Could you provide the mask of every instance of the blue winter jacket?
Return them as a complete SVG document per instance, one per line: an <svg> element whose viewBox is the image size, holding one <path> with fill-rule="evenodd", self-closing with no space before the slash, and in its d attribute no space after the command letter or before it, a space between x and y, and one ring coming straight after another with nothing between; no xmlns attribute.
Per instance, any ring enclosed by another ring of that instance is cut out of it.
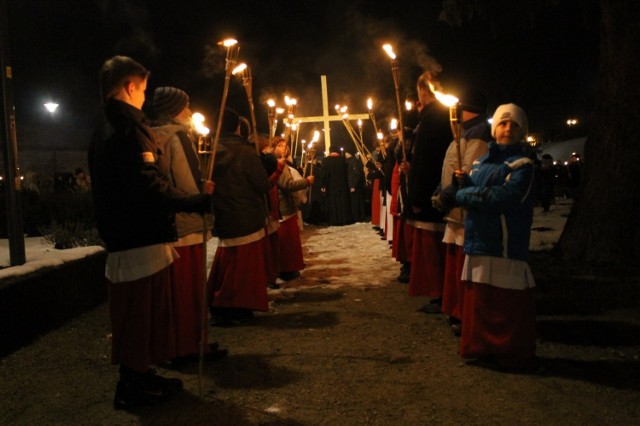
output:
<svg viewBox="0 0 640 426"><path fill-rule="evenodd" d="M533 162L528 158L520 144L510 145L501 145L492 140L489 145L489 152L473 163L466 186L456 193L456 203L466 208L464 250L466 254L496 256L527 261L533 212L534 192Z"/></svg>

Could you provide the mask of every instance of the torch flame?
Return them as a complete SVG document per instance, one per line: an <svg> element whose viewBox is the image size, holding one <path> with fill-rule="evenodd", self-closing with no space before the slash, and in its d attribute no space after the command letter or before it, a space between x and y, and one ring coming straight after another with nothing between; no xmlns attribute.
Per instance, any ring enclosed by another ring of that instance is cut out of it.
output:
<svg viewBox="0 0 640 426"><path fill-rule="evenodd" d="M280 107L279 107L277 108L276 109L276 114L280 115L284 113L284 108Z"/></svg>
<svg viewBox="0 0 640 426"><path fill-rule="evenodd" d="M368 110L372 110L373 104L372 98L368 98L367 101L367 106Z"/></svg>
<svg viewBox="0 0 640 426"><path fill-rule="evenodd" d="M267 101L267 105L272 108L276 105L274 100L272 99L268 99Z"/></svg>
<svg viewBox="0 0 640 426"><path fill-rule="evenodd" d="M435 89L435 86L429 81L429 86L431 90L434 94L437 100L446 106L450 108L454 106L459 102L458 98L454 96L449 94L445 94Z"/></svg>
<svg viewBox="0 0 640 426"><path fill-rule="evenodd" d="M320 133L317 129L315 132L314 130L314 134L312 139L312 143L314 143L318 141L320 137Z"/></svg>
<svg viewBox="0 0 640 426"><path fill-rule="evenodd" d="M378 140L382 140L383 138L383 134L382 132L378 132L377 134L377 138Z"/></svg>
<svg viewBox="0 0 640 426"><path fill-rule="evenodd" d="M413 103L409 100L406 100L405 103L405 107L407 111L411 111L413 107Z"/></svg>
<svg viewBox="0 0 640 426"><path fill-rule="evenodd" d="M193 124L195 131L199 134L205 136L209 134L210 130L204 124L205 118L201 113L195 112L197 113L192 114L191 120Z"/></svg>
<svg viewBox="0 0 640 426"><path fill-rule="evenodd" d="M391 59L394 60L396 59L396 55L393 51L393 47L389 44L384 44L382 47Z"/></svg>
<svg viewBox="0 0 640 426"><path fill-rule="evenodd" d="M217 43L219 44L217 45L221 45L226 47L230 47L238 43L237 40L233 39L226 39Z"/></svg>
<svg viewBox="0 0 640 426"><path fill-rule="evenodd" d="M232 74L234 74L234 75L242 72L247 68L247 64L245 63L241 63L232 70Z"/></svg>
<svg viewBox="0 0 640 426"><path fill-rule="evenodd" d="M198 112L196 112L192 114L192 118L191 118L194 123L202 123L206 120L205 119L204 115Z"/></svg>
<svg viewBox="0 0 640 426"><path fill-rule="evenodd" d="M297 100L295 98L291 98L287 95L285 95L285 104L288 106L292 106L297 104Z"/></svg>
<svg viewBox="0 0 640 426"><path fill-rule="evenodd" d="M396 130L398 126L398 120L395 118L393 118L390 123L390 129L392 130Z"/></svg>
<svg viewBox="0 0 640 426"><path fill-rule="evenodd" d="M357 123L358 127L359 127L361 128L363 123L361 119L358 119Z"/></svg>

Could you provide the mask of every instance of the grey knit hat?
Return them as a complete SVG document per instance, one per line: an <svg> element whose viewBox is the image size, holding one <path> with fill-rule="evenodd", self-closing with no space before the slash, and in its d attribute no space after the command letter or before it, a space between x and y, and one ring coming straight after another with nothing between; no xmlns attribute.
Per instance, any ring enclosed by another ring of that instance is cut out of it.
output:
<svg viewBox="0 0 640 426"><path fill-rule="evenodd" d="M157 117L165 117L174 118L189 105L189 96L183 90L173 87L159 87L155 89L153 97L153 110Z"/></svg>

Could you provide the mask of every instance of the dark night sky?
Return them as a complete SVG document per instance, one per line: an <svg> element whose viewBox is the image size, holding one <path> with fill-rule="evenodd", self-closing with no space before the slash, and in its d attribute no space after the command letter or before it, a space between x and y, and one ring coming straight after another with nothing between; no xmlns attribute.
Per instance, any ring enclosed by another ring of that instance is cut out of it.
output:
<svg viewBox="0 0 640 426"><path fill-rule="evenodd" d="M60 120L75 127L91 127L99 113L97 74L102 61L115 54L130 55L153 71L148 86L175 85L190 93L194 109L210 112L219 105L223 79L224 52L214 43L231 35L240 42L240 60L248 63L252 70L259 128L265 131L267 123L264 101L270 96L282 100L285 94L298 98L298 115L314 115L321 112L320 75L328 75L329 104L349 104L351 112L363 112L367 96L377 100L376 115L382 118L395 110L395 98L389 60L380 47L384 41L394 44L400 63L402 96L414 96L416 78L427 67L440 66L444 91L455 94L470 86L482 87L489 97L491 110L501 103L515 101L528 111L532 131L545 131L549 137L558 132L571 114L585 122L595 99L598 49L597 1L562 1L560 6L545 9L530 26L500 27L493 32L491 20L477 18L457 28L439 21L441 1L414 1L372 2L341 0L259 1L224 1L60 0L54 1L8 0L10 51L14 77L14 98L19 122L34 123L47 118L41 105L49 96L61 104ZM240 79L233 78L228 104L248 116L247 100ZM518 7L524 2L504 2Z"/></svg>

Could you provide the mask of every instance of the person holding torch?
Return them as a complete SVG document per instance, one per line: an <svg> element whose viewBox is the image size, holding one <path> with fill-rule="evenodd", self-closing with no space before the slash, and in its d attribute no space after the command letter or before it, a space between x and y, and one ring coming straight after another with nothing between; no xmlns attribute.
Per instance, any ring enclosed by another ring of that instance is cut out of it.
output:
<svg viewBox="0 0 640 426"><path fill-rule="evenodd" d="M294 178L293 174L298 172L287 163L277 182L279 197L280 226L278 228L279 254L279 276L282 280L287 281L298 277L304 266L302 246L298 221L298 210L303 201L306 201L306 190L313 184L315 177L311 175L305 177ZM284 138L277 138L275 142L274 153L277 159L286 161L291 156L287 142Z"/></svg>
<svg viewBox="0 0 640 426"><path fill-rule="evenodd" d="M211 212L211 194L188 194L175 188L158 167L160 152L153 130L149 127L142 111L149 71L136 61L126 56L115 56L106 61L100 71L100 85L104 109L104 119L94 132L90 145L88 159L92 180L92 193L99 235L106 245L107 257L105 272L108 284L110 317L112 332L112 346L111 363L119 366L119 380L117 384L113 403L115 409L130 409L138 406L160 404L176 394L183 388L180 379L160 377L149 366L167 361L177 356L174 325L172 321L171 278L170 266L176 258L176 253L171 244L176 238L174 221L176 212Z"/></svg>
<svg viewBox="0 0 640 426"><path fill-rule="evenodd" d="M459 140L453 140L447 150L442 167L441 188L446 188L453 183L455 170L461 170L469 174L473 162L487 152L491 133L486 114L487 100L483 92L478 89L473 88L461 93L459 104L453 107L460 111L461 129ZM464 302L463 285L461 279L463 265L465 257L463 249L464 235L463 212L461 208L449 209L440 202L440 194L436 194L432 199L434 206L443 212L446 224L443 242L446 246L445 269L442 303L442 312L449 316L449 320L453 333L459 336L461 332L461 321Z"/></svg>
<svg viewBox="0 0 640 426"><path fill-rule="evenodd" d="M178 240L172 244L180 257L171 265L172 285L172 295L174 310L173 320L175 324L177 351L177 357L171 360L171 368L180 369L184 364L196 362L201 336L208 336L201 328L203 325L200 316L202 300L202 284L205 278L202 266L203 258L203 217L200 213L176 213L176 227L178 234ZM189 194L197 194L201 192L202 178L197 151L196 141L192 136L192 114L187 93L177 87L158 87L154 91L152 108L155 114L154 128L162 154L159 159L159 167L177 189ZM219 349L217 342L209 345L204 341L204 354L207 359L217 359L226 355L226 350ZM213 223L211 215L206 215L207 227L209 230ZM210 239L211 235L207 232L206 239Z"/></svg>
<svg viewBox="0 0 640 426"><path fill-rule="evenodd" d="M268 212L265 203L265 197L270 188L269 178L253 146L240 136L240 117L236 111L227 107L224 111L220 125L221 131L213 175L216 186L216 194L213 205L215 220L214 228L219 238L219 242L208 281L212 295L211 311L215 325L226 326L235 325L237 321L253 318L253 311L269 311L267 291L267 268L264 252L266 247L265 230Z"/></svg>
<svg viewBox="0 0 640 426"><path fill-rule="evenodd" d="M442 242L445 227L442 213L432 206L431 198L441 180L441 170L446 151L452 138L448 109L438 102L430 86L432 75L428 70L417 79L417 92L421 107L418 125L416 129L412 156L408 170L405 162L402 169L409 174L407 218L411 220L414 228L412 242L411 268L409 282L409 295L414 296L425 296L432 299L420 309L426 313L440 313L444 273L444 246Z"/></svg>
<svg viewBox="0 0 640 426"><path fill-rule="evenodd" d="M527 262L535 196L534 165L524 148L528 129L527 115L519 106L511 103L499 106L494 114L491 130L494 140L489 143L488 152L473 163L470 173L456 173L465 185L456 185L458 180L443 190L444 205L464 207L466 214L464 221L464 250L466 254L462 275L464 286L464 307L462 317L462 334L460 342L460 355L464 358L476 358L483 366L504 371L526 372L536 369L535 349L536 343L535 327L536 321L534 293L535 282Z"/></svg>

